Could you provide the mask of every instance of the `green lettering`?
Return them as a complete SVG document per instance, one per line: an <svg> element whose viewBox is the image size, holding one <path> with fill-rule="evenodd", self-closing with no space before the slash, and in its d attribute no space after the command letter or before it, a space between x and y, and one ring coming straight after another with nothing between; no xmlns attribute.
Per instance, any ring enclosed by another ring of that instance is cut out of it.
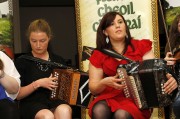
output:
<svg viewBox="0 0 180 119"><path fill-rule="evenodd" d="M130 10L129 9L129 14L135 14L135 12L133 8L135 8L133 6L133 2L130 2L130 6L129 4L128 6Z"/></svg>
<svg viewBox="0 0 180 119"><path fill-rule="evenodd" d="M104 5L105 9L105 13L112 11L112 9L109 5L108 7L107 4Z"/></svg>
<svg viewBox="0 0 180 119"><path fill-rule="evenodd" d="M140 29L141 27L141 18L140 20L141 15L140 15L137 17L137 21L136 19L128 20L130 19L126 20L127 25L129 28L130 29Z"/></svg>
<svg viewBox="0 0 180 119"><path fill-rule="evenodd" d="M137 23L135 19L133 19L132 22L131 29L137 29L138 27Z"/></svg>
<svg viewBox="0 0 180 119"><path fill-rule="evenodd" d="M97 12L98 14L98 16L102 17L104 14L101 12L105 9L102 7L100 7Z"/></svg>
<svg viewBox="0 0 180 119"><path fill-rule="evenodd" d="M94 24L93 22L92 28L94 32L96 32L99 24L100 23L96 22Z"/></svg>
<svg viewBox="0 0 180 119"><path fill-rule="evenodd" d="M97 1L97 5L99 5L101 0L95 0Z"/></svg>
<svg viewBox="0 0 180 119"><path fill-rule="evenodd" d="M141 28L141 18L140 20L141 14L140 16L139 14L138 19L139 28Z"/></svg>
<svg viewBox="0 0 180 119"><path fill-rule="evenodd" d="M123 4L120 8L120 11L119 11L122 15L126 14L127 10L126 6L124 5Z"/></svg>
<svg viewBox="0 0 180 119"><path fill-rule="evenodd" d="M114 6L113 11L119 12L118 11L119 7L118 6Z"/></svg>
<svg viewBox="0 0 180 119"><path fill-rule="evenodd" d="M126 23L129 28L130 29L131 29L130 25L131 27L131 22L128 18L126 21Z"/></svg>

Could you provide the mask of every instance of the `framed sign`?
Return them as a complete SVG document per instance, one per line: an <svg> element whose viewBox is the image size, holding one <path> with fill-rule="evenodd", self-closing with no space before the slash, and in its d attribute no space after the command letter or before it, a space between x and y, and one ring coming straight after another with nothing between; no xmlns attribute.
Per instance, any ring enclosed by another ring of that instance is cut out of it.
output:
<svg viewBox="0 0 180 119"><path fill-rule="evenodd" d="M75 0L76 19L77 25L78 47L79 57L80 69L84 71L88 71L88 64L89 64L87 56L91 54L92 49L96 47L96 31L101 19L104 14L110 11L116 11L121 13L125 18L131 33L132 37L139 40L144 39L148 39L152 41L153 43L153 49L156 57L159 57L159 36L158 21L157 0L145 0L141 1L133 0L84 0ZM86 54L86 56L83 55Z"/></svg>

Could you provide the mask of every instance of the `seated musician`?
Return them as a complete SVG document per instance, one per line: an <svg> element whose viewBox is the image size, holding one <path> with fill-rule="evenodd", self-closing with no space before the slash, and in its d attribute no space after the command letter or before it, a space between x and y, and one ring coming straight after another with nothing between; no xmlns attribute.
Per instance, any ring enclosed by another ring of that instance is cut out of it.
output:
<svg viewBox="0 0 180 119"><path fill-rule="evenodd" d="M89 107L89 115L94 119L146 119L150 118L151 114L151 110L147 109L148 110L140 110L134 103L132 99L126 98L123 92L125 85L120 82L126 80L122 78L118 78L116 70L118 65L122 64L126 64L127 62L126 60L118 59L114 58L103 53L99 50L105 49L103 48L112 50L129 58L135 61L140 61L148 59L152 59L155 58L154 54L152 51L152 42L149 40L136 40L132 38L124 18L122 15L116 12L109 12L104 15L101 21L97 31L96 46L97 46L92 55L89 59L90 60L89 69L89 88L92 94L96 95L96 97L91 103ZM172 79L168 73L167 77L170 79L165 83L165 92L170 93L177 87L177 83L173 77Z"/></svg>
<svg viewBox="0 0 180 119"><path fill-rule="evenodd" d="M173 67L174 70L179 79L179 84L180 82L180 14L176 16L171 25L169 33L169 42L166 43L166 46L165 51L166 55L165 60L167 60L167 64ZM180 106L180 92L178 92L176 97L175 100L175 101L172 106L173 107L173 111L176 117L176 119L180 119L180 112L179 114Z"/></svg>
<svg viewBox="0 0 180 119"><path fill-rule="evenodd" d="M50 95L53 89L57 87L57 83L53 81L58 79L57 78L52 76L51 74L53 69L50 66L37 61L37 62L26 59L25 59L20 56L20 57L16 59L15 63L18 70L21 76L21 87L19 93L16 100L20 100L20 105L19 103L21 118L24 119L71 119L72 117L72 111L71 107L67 103L62 100L50 100ZM65 65L65 62L63 58L54 54L48 50L48 45L50 41L52 35L50 27L46 21L42 19L37 19L30 23L29 28L28 26L27 36L29 40L31 48L32 48L31 52L30 52L25 55L34 57L42 59L47 61L60 63Z"/></svg>
<svg viewBox="0 0 180 119"><path fill-rule="evenodd" d="M4 52L0 51L0 118L3 119L20 119L19 114L18 106L16 104L13 100L15 99L18 94L20 86L20 76L14 65L13 61L7 56Z"/></svg>

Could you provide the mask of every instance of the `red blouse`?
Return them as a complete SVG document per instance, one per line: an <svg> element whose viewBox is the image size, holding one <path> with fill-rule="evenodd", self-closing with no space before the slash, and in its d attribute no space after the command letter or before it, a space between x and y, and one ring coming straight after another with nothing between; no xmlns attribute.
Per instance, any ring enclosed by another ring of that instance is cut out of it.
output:
<svg viewBox="0 0 180 119"><path fill-rule="evenodd" d="M125 110L130 113L133 117L135 119L146 119L150 118L151 112L148 110L139 110L135 104L134 103L132 99L128 98L125 97L123 91L121 90L117 90L113 88L109 87L108 87L92 101L89 107L89 114L91 117L92 109L93 105L97 102L101 100L106 100L106 101L112 112L114 112L119 109L121 109ZM116 75L116 70L118 65L123 64L125 64L129 63L125 60L123 60L119 61L114 58L103 53L95 49L92 55L89 59L92 65L93 65L98 68L102 68L104 72L107 76L112 76ZM142 61L142 59L143 55L152 49L152 43L150 40L146 40L145 39L141 40L131 40L132 45L133 45L135 50L133 52L133 50L129 45L126 52L124 55L130 59L137 61Z"/></svg>

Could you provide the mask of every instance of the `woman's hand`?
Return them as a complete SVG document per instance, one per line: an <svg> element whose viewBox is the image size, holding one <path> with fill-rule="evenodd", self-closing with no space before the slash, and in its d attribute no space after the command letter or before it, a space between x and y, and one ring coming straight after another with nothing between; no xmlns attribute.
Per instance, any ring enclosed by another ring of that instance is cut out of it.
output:
<svg viewBox="0 0 180 119"><path fill-rule="evenodd" d="M58 87L58 83L54 80L58 80L57 77L52 77L52 75L48 78L42 78L34 82L34 84L35 82L37 86L38 84L40 88L41 87L46 88L50 90L55 90L53 89Z"/></svg>
<svg viewBox="0 0 180 119"><path fill-rule="evenodd" d="M166 55L167 56L163 59L167 61L167 65L174 65L176 62L176 58L171 57L174 55L170 52L167 52Z"/></svg>
<svg viewBox="0 0 180 119"><path fill-rule="evenodd" d="M164 91L169 94L173 92L178 86L177 82L173 76L172 78L172 75L168 73L166 76L168 79L166 83L164 85Z"/></svg>
<svg viewBox="0 0 180 119"><path fill-rule="evenodd" d="M59 79L56 78L58 77L52 77L52 75L48 78L42 78L37 80L26 86L21 87L17 97L17 100L20 100L28 96L38 89L40 87L42 87L50 90L54 90L54 88L55 88L59 85L54 81Z"/></svg>
<svg viewBox="0 0 180 119"><path fill-rule="evenodd" d="M112 87L119 90L122 90L126 85L125 86L122 82L126 79L122 78L118 78L118 75L114 75L116 76L108 77L104 78L103 81L104 79L104 84L110 87Z"/></svg>
<svg viewBox="0 0 180 119"><path fill-rule="evenodd" d="M105 90L107 86L120 90L124 88L125 86L126 85L120 83L125 79L122 79L118 78L118 75L106 77L104 77L104 73L102 68L97 68L90 63L89 66L89 82L88 84L90 92L94 95L98 95L99 94Z"/></svg>

